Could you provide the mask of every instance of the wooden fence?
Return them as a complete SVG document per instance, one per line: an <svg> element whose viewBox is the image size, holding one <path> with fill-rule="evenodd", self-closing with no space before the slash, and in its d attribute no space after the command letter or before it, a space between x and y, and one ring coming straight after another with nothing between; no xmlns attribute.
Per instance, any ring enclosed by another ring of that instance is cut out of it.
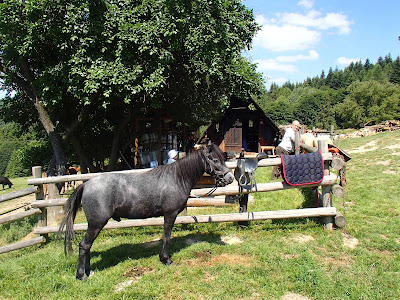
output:
<svg viewBox="0 0 400 300"><path fill-rule="evenodd" d="M203 215L191 216L178 216L175 223L180 224L215 222L245 222L257 220L313 217L323 217L326 229L331 230L333 229L334 218L337 217L337 225L344 225L343 217L338 213L335 207L332 207L331 194L332 190L340 191L342 189L336 185L337 175L330 172L330 166L334 165L338 168L342 168L345 162L338 162L336 157L329 153L327 143L322 140L319 144L319 148L322 154L325 166L325 172L323 181L319 184L307 185L307 187L314 187L321 186L321 192L322 206L315 208L298 209L274 211L248 212L244 209L240 208L240 213ZM39 234L40 237L27 241L3 247L0 247L0 253L2 253L45 242L47 234L58 232L58 226L48 226L46 212L48 207L65 205L67 198L55 199L46 199L43 190L43 185L47 184L62 183L74 181L84 181L100 175L102 173L97 173L41 178L41 167L32 167L33 179L28 179L28 183L34 186L28 191L34 192L36 196L36 200L31 203L31 209L16 216L10 217L6 220L0 219L0 224L35 214L40 214L40 220L37 227L33 229L33 234ZM143 226L156 226L163 225L163 217L158 218L140 219L137 220L111 221L103 228L106 229ZM287 184L286 182L272 182L268 183L257 183L257 190L244 191L243 197L247 196L249 193L277 191L289 189L298 188ZM239 194L237 185L232 184L225 187L219 187L213 194L213 196L224 195L235 195ZM259 163L259 167L271 167L281 164L280 157L263 159ZM209 188L192 189L192 194L199 196L204 196L211 190ZM74 230L78 231L87 230L87 224L74 224ZM150 169L142 169L138 170L121 171L118 173L139 173L148 171ZM238 164L234 161L232 162L227 162L227 166L233 170ZM195 205L196 199L191 199L187 205Z"/></svg>

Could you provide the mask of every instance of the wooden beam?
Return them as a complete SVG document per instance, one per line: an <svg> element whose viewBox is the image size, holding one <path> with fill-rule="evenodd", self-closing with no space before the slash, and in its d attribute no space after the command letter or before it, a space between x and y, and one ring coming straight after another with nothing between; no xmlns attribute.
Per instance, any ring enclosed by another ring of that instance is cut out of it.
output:
<svg viewBox="0 0 400 300"><path fill-rule="evenodd" d="M38 214L40 214L43 212L39 209L35 208L34 209L30 209L26 211L8 216L0 218L0 224L1 224L13 221L27 217Z"/></svg>
<svg viewBox="0 0 400 300"><path fill-rule="evenodd" d="M31 205L31 206L35 208L39 208L55 206L64 206L64 205L68 199L69 198L60 198L58 199L39 200L37 200L32 202Z"/></svg>
<svg viewBox="0 0 400 300"><path fill-rule="evenodd" d="M302 188L299 186L292 186L284 182L271 182L269 183L257 183L257 191L254 187L250 192L245 189L243 192L245 193L264 192L276 191L297 188ZM225 187L218 187L212 195L214 196L221 195L234 195L239 194L237 185L232 185L232 184ZM301 187L325 186L332 185L337 181L337 177L334 173L329 175L325 176L322 182L318 184L305 185ZM194 189L190 192L197 196L203 196L207 194L210 190L210 188L204 188L200 189Z"/></svg>
<svg viewBox="0 0 400 300"><path fill-rule="evenodd" d="M279 219L299 218L310 217L335 216L338 213L335 207L322 207L318 208L311 208L287 210L253 212L209 215L187 216L178 216L174 224L212 223L217 222L231 222ZM124 220L120 222L114 221L108 222L104 228L105 229L111 229L133 227L156 226L162 226L164 223L164 218L160 217L161 218L154 218L131 220ZM36 234L57 233L60 227L56 226L48 226L46 227L36 227L33 232ZM83 231L87 230L87 223L82 224L74 224L74 231Z"/></svg>
<svg viewBox="0 0 400 300"><path fill-rule="evenodd" d="M334 218L335 224L336 226L341 228L346 226L346 218L341 213L337 212L336 216Z"/></svg>
<svg viewBox="0 0 400 300"><path fill-rule="evenodd" d="M286 189L301 188L298 186L292 186L284 182L272 182L268 183L257 183L257 191L254 187L250 192L244 189L244 193L265 192L284 190ZM49 206L63 206L67 200L67 198L58 199L38 200L31 203L32 207L41 208ZM237 185L232 184L225 187L219 187L213 192L212 196L229 195L235 195L239 194L239 190ZM322 186L329 185L333 185L336 181L338 177L334 174L330 174L332 175L325 176L323 181L321 183L312 185L306 185L302 187ZM201 188L199 189L193 189L191 192L193 195L201 197L206 195L212 188ZM188 202L196 202L195 198L191 198ZM201 202L200 198L197 202Z"/></svg>
<svg viewBox="0 0 400 300"><path fill-rule="evenodd" d="M0 202L10 200L24 196L34 193L36 193L38 189L36 186L32 186L34 187L29 187L21 190L15 191L14 192L3 195L0 196Z"/></svg>
<svg viewBox="0 0 400 300"><path fill-rule="evenodd" d="M74 181L84 181L100 175L105 174L106 173L89 173L87 174L68 175L62 176L52 177L36 178L32 178L27 180L28 184L32 185L45 184L56 183L60 183ZM269 167L281 164L281 160L279 156L275 158L267 158L259 161L258 166L261 167ZM139 169L120 171L111 172L107 172L107 174L111 173L126 174L143 173L152 169L148 168L146 169ZM236 160L231 162L225 162L229 169L234 169L237 165ZM323 160L332 160L332 153L323 153Z"/></svg>
<svg viewBox="0 0 400 300"><path fill-rule="evenodd" d="M0 248L0 254L23 248L30 246L36 245L37 244L41 244L46 242L45 238L42 236L41 236L29 240L20 242L5 246L1 247Z"/></svg>

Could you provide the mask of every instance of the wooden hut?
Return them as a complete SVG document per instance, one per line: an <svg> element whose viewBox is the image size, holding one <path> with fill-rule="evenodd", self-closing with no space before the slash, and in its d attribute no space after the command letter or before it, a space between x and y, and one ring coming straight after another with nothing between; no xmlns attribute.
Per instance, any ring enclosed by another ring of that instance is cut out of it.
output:
<svg viewBox="0 0 400 300"><path fill-rule="evenodd" d="M158 111L136 119L136 132L134 140L134 168L144 168L153 167L164 164L168 158L167 154L169 150L174 149L181 152L180 156L189 150L190 145L194 145L194 141L190 144L190 139L193 133L186 125L173 119L166 111Z"/></svg>
<svg viewBox="0 0 400 300"><path fill-rule="evenodd" d="M250 98L246 100L232 96L230 105L221 118L210 125L200 138L198 143L203 144L209 141L219 145L220 149L225 152L234 151L240 153L243 147L246 152L253 152L257 153L263 151L273 154L280 135L280 131L278 127L264 112L261 108L254 100Z"/></svg>

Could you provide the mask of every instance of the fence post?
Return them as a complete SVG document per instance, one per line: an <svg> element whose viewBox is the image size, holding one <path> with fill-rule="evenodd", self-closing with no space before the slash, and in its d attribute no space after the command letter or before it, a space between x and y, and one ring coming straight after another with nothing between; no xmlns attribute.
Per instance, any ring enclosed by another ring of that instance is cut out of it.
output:
<svg viewBox="0 0 400 300"><path fill-rule="evenodd" d="M332 186L328 185L326 186L322 186L322 203L323 207L332 207L331 192L331 187ZM331 217L323 217L325 228L328 230L333 230L333 218ZM318 149L323 153L327 153L328 151L328 146L327 141L318 141ZM326 176L330 175L329 165L329 161L324 161L324 176Z"/></svg>
<svg viewBox="0 0 400 300"><path fill-rule="evenodd" d="M42 207L44 208L40 208L42 212L40 216L40 221L39 219L38 225L41 227L47 226L47 207ZM45 198L43 184L39 184L37 185L38 189L35 195L35 199L38 200L44 200ZM32 168L32 172L33 178L41 178L42 176L41 166L35 166L33 167ZM44 234L42 235L47 241L48 235L48 234Z"/></svg>
<svg viewBox="0 0 400 300"><path fill-rule="evenodd" d="M301 135L300 131L295 131L295 154L298 155L300 154L300 149L299 147L300 143Z"/></svg>

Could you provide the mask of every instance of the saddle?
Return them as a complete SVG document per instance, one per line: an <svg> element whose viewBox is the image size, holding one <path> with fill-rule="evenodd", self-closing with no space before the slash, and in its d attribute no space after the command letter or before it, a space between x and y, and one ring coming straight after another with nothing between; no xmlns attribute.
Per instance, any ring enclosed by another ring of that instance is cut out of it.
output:
<svg viewBox="0 0 400 300"><path fill-rule="evenodd" d="M239 158L237 162L237 166L234 171L234 176L238 183L239 189L239 193L242 194L244 189L251 191L255 186L256 192L257 190L256 179L255 175L255 171L258 167L258 161L268 156L263 152L259 153L256 158L244 158L244 151L242 151Z"/></svg>
<svg viewBox="0 0 400 300"><path fill-rule="evenodd" d="M303 185L307 185L319 183L323 180L324 174L324 165L322 155L320 151L310 153L297 155L281 155L282 165L282 172L284 180L290 185L295 186Z"/></svg>

